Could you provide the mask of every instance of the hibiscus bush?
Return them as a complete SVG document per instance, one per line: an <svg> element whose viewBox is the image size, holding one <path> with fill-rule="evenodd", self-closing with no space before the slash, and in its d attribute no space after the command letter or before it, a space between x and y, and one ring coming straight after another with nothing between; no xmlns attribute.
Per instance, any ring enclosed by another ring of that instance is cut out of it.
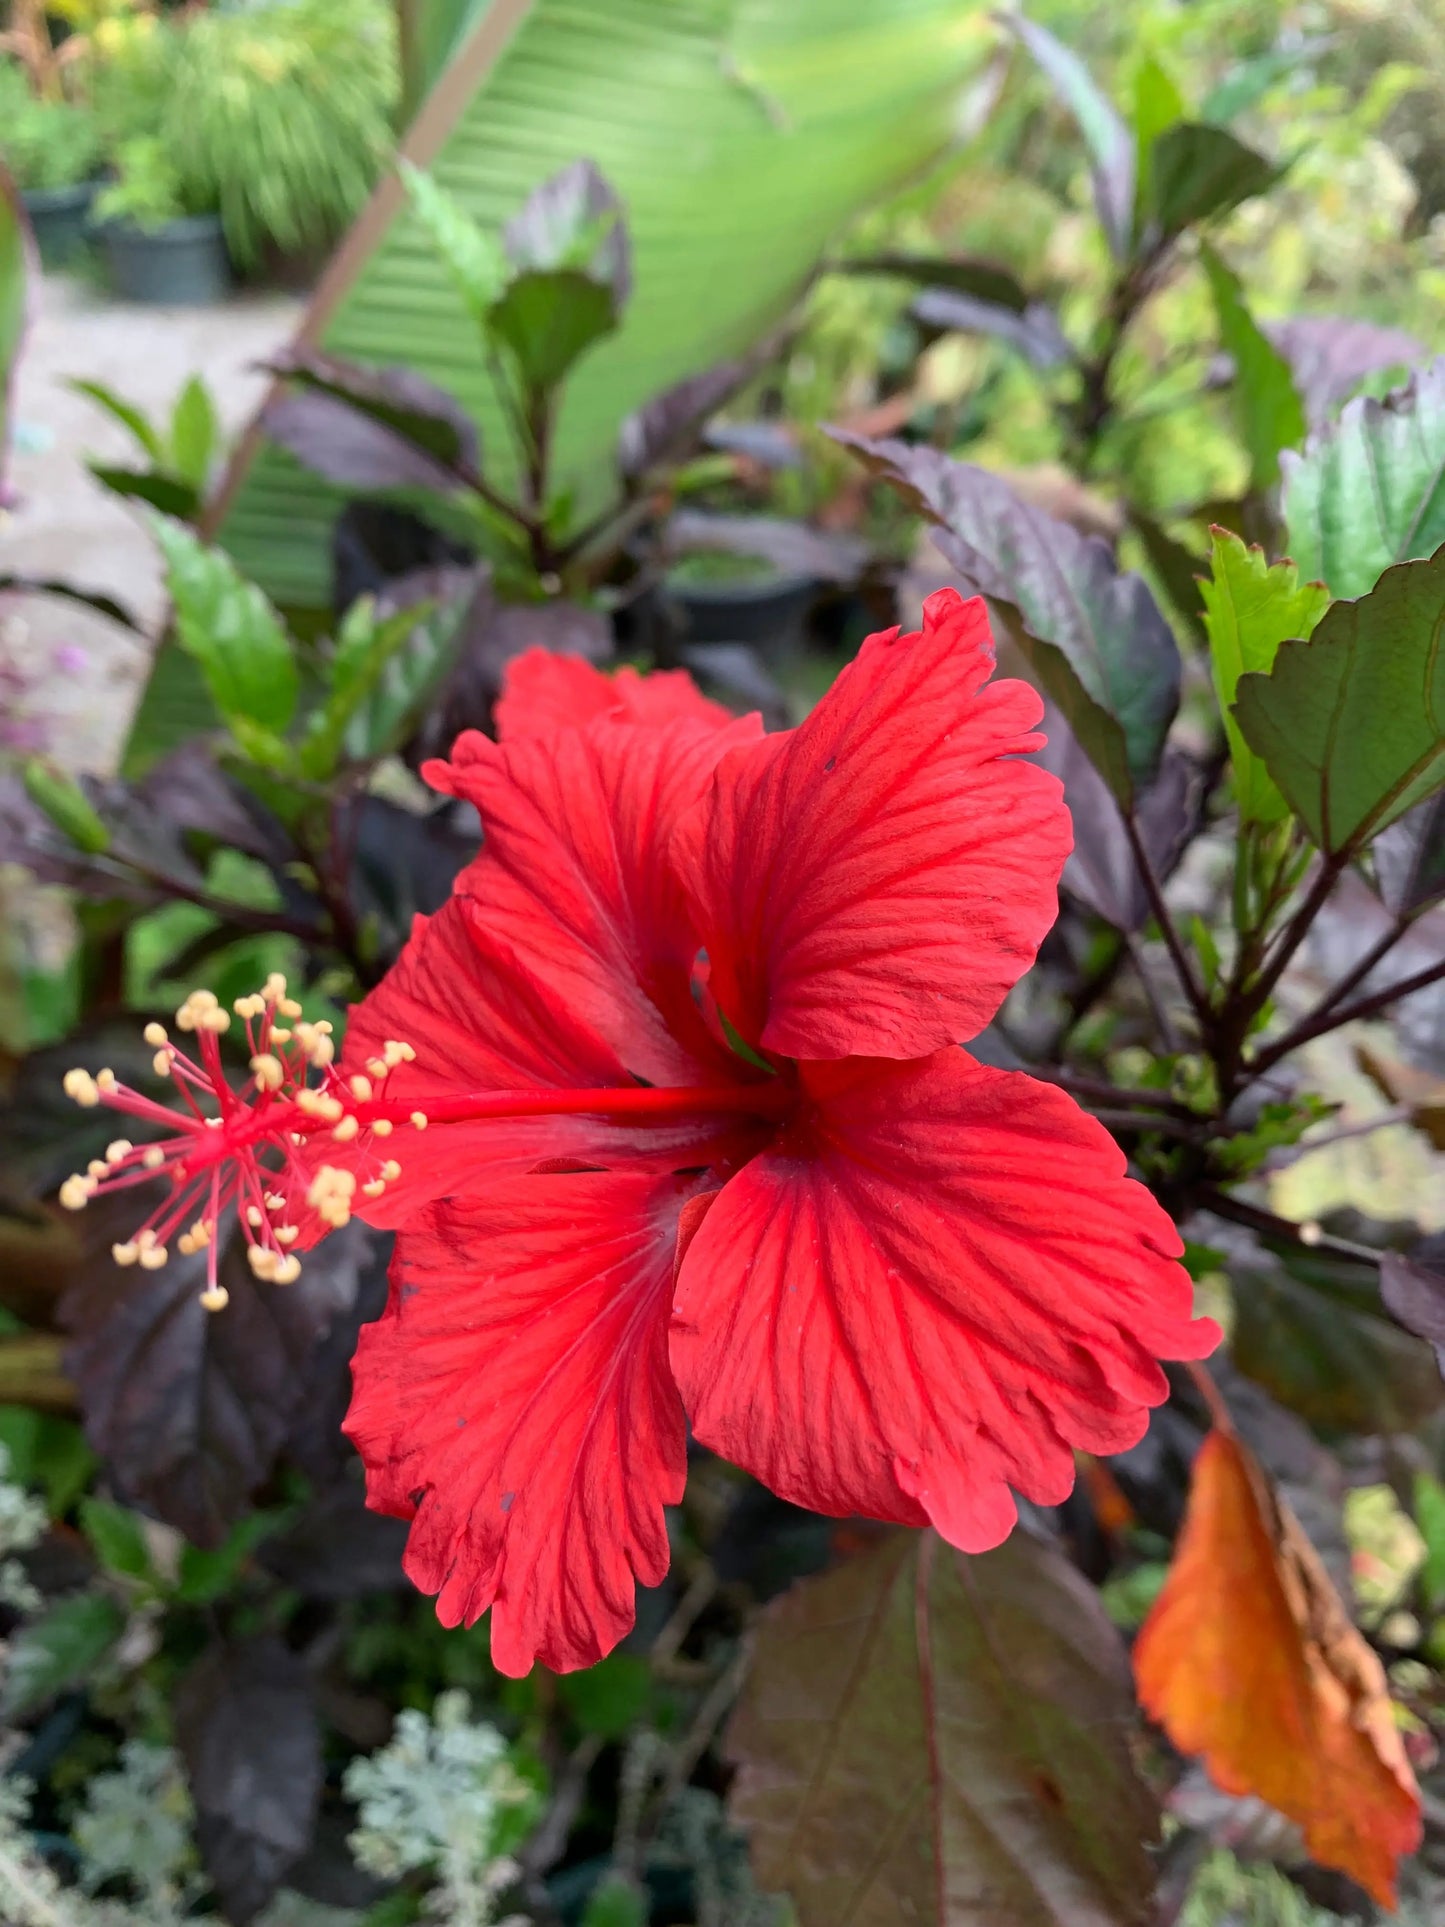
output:
<svg viewBox="0 0 1445 1927"><path fill-rule="evenodd" d="M1099 1927L1440 1919L1445 1897L1438 1742L1445 1729L1445 508L1445 361L1384 320L1258 316L1241 272L1286 160L1245 139L1246 89L1197 107L1151 55L1125 112L1060 40L1019 20L1025 116L1054 89L1087 167L1092 268L1065 300L1015 266L923 236L848 258L844 287L894 290L872 395L821 427L786 418L808 330L663 394L623 428L616 467L581 504L554 474L553 433L575 361L626 319L626 211L586 163L543 185L497 243L419 175L409 188L511 405L512 449L483 449L461 405L409 372L290 353L264 426L342 494L331 632L275 607L218 544L183 414L107 484L145 504L173 605L163 650L189 674L204 722L176 731L159 669L119 776L76 780L21 740L0 775L0 853L31 878L0 1139L0 1615L0 1918L42 1927L456 1923ZM682 546L785 558L815 581L806 631L769 658L689 632L668 573ZM1142 448L1172 409L1199 443L1198 491L1166 502ZM983 462L1023 394L1060 470ZM974 418L939 405L931 371L963 342L980 379Z"/></svg>

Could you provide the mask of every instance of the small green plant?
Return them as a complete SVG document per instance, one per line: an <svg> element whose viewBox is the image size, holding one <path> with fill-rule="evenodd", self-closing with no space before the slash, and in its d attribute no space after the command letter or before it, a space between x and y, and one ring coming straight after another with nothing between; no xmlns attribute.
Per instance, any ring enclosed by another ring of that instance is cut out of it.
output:
<svg viewBox="0 0 1445 1927"><path fill-rule="evenodd" d="M45 100L32 96L21 68L8 62L0 67L0 155L21 189L34 192L52 191L86 182L97 172L100 159L100 140L94 117L86 106L65 99Z"/></svg>
<svg viewBox="0 0 1445 1927"><path fill-rule="evenodd" d="M154 234L172 223L203 210L190 202L184 179L174 163L167 141L159 136L136 136L124 142L116 155L116 178L96 197L95 212L97 219L126 225Z"/></svg>

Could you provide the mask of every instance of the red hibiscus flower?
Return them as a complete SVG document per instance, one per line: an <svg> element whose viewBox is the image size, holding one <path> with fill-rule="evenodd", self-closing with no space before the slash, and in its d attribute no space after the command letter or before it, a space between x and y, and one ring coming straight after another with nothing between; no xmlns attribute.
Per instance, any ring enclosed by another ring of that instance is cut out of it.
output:
<svg viewBox="0 0 1445 1927"><path fill-rule="evenodd" d="M371 1503L412 1520L406 1568L451 1625L493 1609L492 1657L507 1673L592 1664L632 1625L636 1582L659 1583L669 1562L665 1508L683 1495L688 1431L792 1501L825 1513L929 1524L965 1551L993 1547L1013 1526L1016 1494L1050 1505L1071 1489L1075 1450L1115 1452L1137 1441L1168 1386L1157 1360L1205 1356L1219 1332L1192 1312L1177 1234L1103 1129L1054 1086L977 1063L960 1045L986 1026L1050 925L1071 830L1057 781L1031 762L1042 703L1026 684L989 681L994 661L983 604L946 591L928 600L921 633L874 635L801 728L769 737L705 700L684 675L614 676L536 651L514 664L499 709L499 743L468 733L428 777L481 813L483 849L377 990L352 1015L340 1066L324 1026L305 1024L280 978L238 1003L253 1077L232 1092L217 1043L231 1016L199 991L177 1017L198 1039L198 1062L152 1026L157 1072L173 1079L179 1105L165 1108L100 1073L72 1072L66 1088L169 1132L149 1147L120 1140L61 1192L64 1203L169 1174L170 1197L116 1257L154 1268L183 1224L182 1248L216 1250L221 1213L233 1212L259 1277L285 1285L309 1244L353 1213L399 1232L387 1313L361 1334L348 1430L365 1459ZM225 1303L212 1266L205 1302Z"/></svg>
<svg viewBox="0 0 1445 1927"><path fill-rule="evenodd" d="M403 1037L416 1053L390 1073L387 1102L427 1113L430 1131L367 1217L400 1227L388 1312L361 1336L348 1430L365 1458L372 1504L412 1519L407 1569L451 1625L493 1609L492 1654L504 1672L595 1663L633 1623L635 1583L657 1584L669 1562L665 1509L683 1494L687 1432L803 1507L935 1527L965 1551L993 1547L1015 1522L1014 1493L1051 1505L1071 1489L1075 1448L1111 1453L1136 1442L1167 1386L1157 1361L1206 1355L1219 1333L1192 1313L1177 1233L1102 1128L1055 1087L978 1064L958 1045L985 1027L1052 922L1070 830L1058 783L1029 761L1042 704L1026 684L994 681L985 609L946 591L929 599L921 634L873 636L802 727L770 738L705 701L685 677L616 678L535 652L515 665L500 710L500 743L468 734L428 780L479 809L484 849L350 1024L347 1065ZM490 1089L502 1114L479 1116L472 1094Z"/></svg>

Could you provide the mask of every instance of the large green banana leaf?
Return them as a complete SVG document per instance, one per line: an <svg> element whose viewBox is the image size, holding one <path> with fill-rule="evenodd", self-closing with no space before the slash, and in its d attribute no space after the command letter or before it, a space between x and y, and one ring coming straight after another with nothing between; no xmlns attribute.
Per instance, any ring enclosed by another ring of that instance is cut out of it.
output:
<svg viewBox="0 0 1445 1927"><path fill-rule="evenodd" d="M584 503L610 471L617 428L627 413L659 389L753 344L794 301L830 240L858 211L908 182L947 149L964 89L996 38L980 0L491 0L414 122L404 149L487 224L499 226L541 179L581 156L595 161L623 199L634 250L635 290L622 330L580 364L568 387L557 439L560 470ZM301 327L303 341L364 362L409 364L456 392L475 411L494 454L504 442L471 323L393 179L387 181L341 250ZM217 528L222 543L280 604L299 611L328 601L328 537L339 499L283 453L252 435L233 466ZM141 711L130 762L146 759L195 724L194 699L180 685L188 666L164 651Z"/></svg>
<svg viewBox="0 0 1445 1927"><path fill-rule="evenodd" d="M439 77L465 34L487 5L487 0L397 0L398 28L408 120Z"/></svg>

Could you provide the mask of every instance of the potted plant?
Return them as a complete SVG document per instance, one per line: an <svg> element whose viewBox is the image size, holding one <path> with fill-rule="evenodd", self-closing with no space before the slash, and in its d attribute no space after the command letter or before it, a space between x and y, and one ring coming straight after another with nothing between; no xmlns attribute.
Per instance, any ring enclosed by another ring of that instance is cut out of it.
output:
<svg viewBox="0 0 1445 1927"><path fill-rule="evenodd" d="M204 305L219 301L228 287L229 269L220 219L214 208L203 205L175 164L165 140L157 136L136 136L123 142L116 156L116 177L97 194L94 211L111 287L124 298L146 304Z"/></svg>
<svg viewBox="0 0 1445 1927"><path fill-rule="evenodd" d="M99 170L100 142L93 115L85 104L64 98L35 97L19 64L0 65L0 155L18 185L45 265L60 266L83 245Z"/></svg>

